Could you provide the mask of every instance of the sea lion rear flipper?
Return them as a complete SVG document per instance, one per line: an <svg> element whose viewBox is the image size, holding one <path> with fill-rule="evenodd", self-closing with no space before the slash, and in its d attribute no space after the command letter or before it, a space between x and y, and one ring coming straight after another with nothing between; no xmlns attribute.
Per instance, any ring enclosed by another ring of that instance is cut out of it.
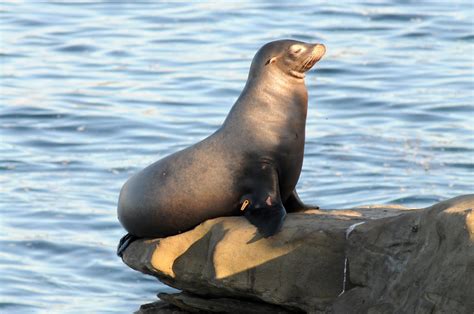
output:
<svg viewBox="0 0 474 314"><path fill-rule="evenodd" d="M117 247L117 252L116 252L119 257L122 257L124 252L129 245L134 241L138 239L140 239L140 237L138 237L129 233L128 233L121 238Z"/></svg>
<svg viewBox="0 0 474 314"><path fill-rule="evenodd" d="M319 206L315 205L312 205L304 204L299 197L295 189L293 191L288 198L284 203L284 206L288 213L294 212L298 212L307 210L312 209L319 209Z"/></svg>

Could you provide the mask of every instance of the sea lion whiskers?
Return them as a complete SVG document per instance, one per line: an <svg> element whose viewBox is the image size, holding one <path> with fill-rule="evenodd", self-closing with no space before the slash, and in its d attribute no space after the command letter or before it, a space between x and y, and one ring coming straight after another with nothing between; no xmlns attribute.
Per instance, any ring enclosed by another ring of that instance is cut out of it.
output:
<svg viewBox="0 0 474 314"><path fill-rule="evenodd" d="M317 56L311 55L306 59L301 68L301 71L306 71L310 69L316 62L316 60Z"/></svg>

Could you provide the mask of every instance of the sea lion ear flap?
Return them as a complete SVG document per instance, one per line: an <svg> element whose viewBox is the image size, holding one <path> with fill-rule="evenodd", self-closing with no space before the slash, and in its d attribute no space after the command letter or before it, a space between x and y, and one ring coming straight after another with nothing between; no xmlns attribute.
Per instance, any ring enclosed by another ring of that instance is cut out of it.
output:
<svg viewBox="0 0 474 314"><path fill-rule="evenodd" d="M270 64L274 63L277 59L277 57L273 57L271 58L266 61L265 66L269 64Z"/></svg>

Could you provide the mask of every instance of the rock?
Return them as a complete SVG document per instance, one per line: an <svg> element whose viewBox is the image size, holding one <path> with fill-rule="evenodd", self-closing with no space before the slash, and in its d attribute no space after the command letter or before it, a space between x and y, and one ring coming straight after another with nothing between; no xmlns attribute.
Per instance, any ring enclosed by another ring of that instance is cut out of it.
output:
<svg viewBox="0 0 474 314"><path fill-rule="evenodd" d="M179 235L161 239L134 241L123 254L123 261L134 269L157 277L164 283L181 290L205 297L226 297L258 300L283 306L288 310L325 311L341 292L344 279L344 270L346 235L346 229L353 224L376 217L384 217L396 215L404 211L402 207L375 207L351 210L331 211L310 210L303 213L289 214L281 231L276 235L267 239L259 237L255 228L242 217L224 217L206 221L192 230Z"/></svg>
<svg viewBox="0 0 474 314"><path fill-rule="evenodd" d="M159 294L162 299L176 306L164 310L232 312L236 308L265 310L277 305L273 311L303 311L311 313L473 313L474 277L474 194L455 198L424 209L409 210L398 207L368 207L349 210L329 211L313 210L288 215L282 230L276 235L266 239L259 236L254 227L241 217L224 217L206 221L192 230L179 235L161 239L135 241L124 252L123 259L126 264L135 269L154 276L164 283L186 292L173 295ZM160 311L147 313L172 313Z"/></svg>
<svg viewBox="0 0 474 314"><path fill-rule="evenodd" d="M266 303L246 300L241 300L233 298L205 298L187 293L168 294L164 293L159 293L159 298L164 301L190 313L233 313L238 314L242 313L251 314L286 314L291 313L284 309L278 306Z"/></svg>
<svg viewBox="0 0 474 314"><path fill-rule="evenodd" d="M190 312L185 310L184 310L171 304L167 302L161 301L158 301L154 302L141 305L139 310L133 313L136 314L186 314Z"/></svg>
<svg viewBox="0 0 474 314"><path fill-rule="evenodd" d="M425 209L412 211L399 216L370 221L357 227L349 236L347 254L349 262L350 282L356 286L342 295L334 304L334 312L339 313L474 313L474 195L454 198Z"/></svg>

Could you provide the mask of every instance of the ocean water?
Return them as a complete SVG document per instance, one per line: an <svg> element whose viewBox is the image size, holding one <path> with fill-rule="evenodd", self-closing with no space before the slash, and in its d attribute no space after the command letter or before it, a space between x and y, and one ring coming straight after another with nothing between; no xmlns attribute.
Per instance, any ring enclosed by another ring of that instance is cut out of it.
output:
<svg viewBox="0 0 474 314"><path fill-rule="evenodd" d="M328 208L341 208L374 203L422 207L450 197L473 192L474 144L474 59L474 9L471 1L399 1L297 2L290 4L252 1L237 3L156 3L149 1L2 1L0 5L0 49L1 71L0 102L0 313L65 313L132 312L167 288L156 280L128 269L115 254L116 244L124 232L116 218L116 204L120 188L129 176L150 163L200 140L217 129L244 86L251 60L258 47L269 41L286 38L325 43L328 52L306 79L309 97L305 159L298 189L303 200Z"/></svg>

